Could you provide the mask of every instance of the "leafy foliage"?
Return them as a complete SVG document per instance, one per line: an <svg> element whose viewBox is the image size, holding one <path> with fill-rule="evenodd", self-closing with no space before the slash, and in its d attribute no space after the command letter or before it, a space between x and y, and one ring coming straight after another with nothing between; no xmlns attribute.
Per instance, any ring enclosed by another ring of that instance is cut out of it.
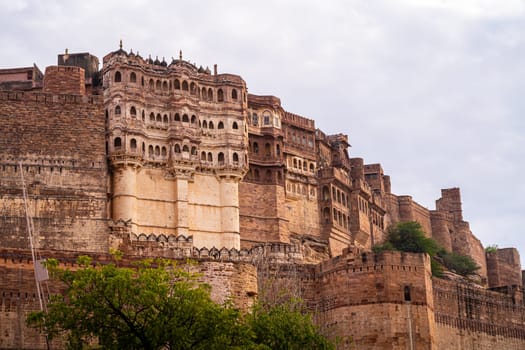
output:
<svg viewBox="0 0 525 350"><path fill-rule="evenodd" d="M52 276L66 285L65 294L53 296L46 312L34 312L26 319L29 325L40 329L51 338L64 337L69 349L212 349L272 349L277 347L261 334L261 330L273 330L277 335L277 329L287 330L278 341L290 346L297 340L303 348L321 348L316 344L329 344L319 333L308 316L287 308L262 310L256 309L252 316L244 316L229 304L219 305L211 300L209 286L198 282L198 276L175 266L173 262L166 260L145 260L133 267L119 267L115 264L93 265L90 258L81 256L78 260L80 267L73 271L59 268L57 260L49 260L47 266Z"/></svg>
<svg viewBox="0 0 525 350"><path fill-rule="evenodd" d="M330 349L335 349L334 345L321 335L318 328L314 325L309 314L302 312L300 302L296 300L291 300L282 304L270 306L266 306L259 304L255 307L252 313L249 317L249 321L251 328L255 333L256 343L265 345L269 349L275 350Z"/></svg>
<svg viewBox="0 0 525 350"><path fill-rule="evenodd" d="M447 252L444 248L440 247L438 243L431 238L426 237L421 225L416 222L413 221L409 222L402 222L390 227L389 226L387 239L383 244L373 247L374 252L379 252L387 250L395 250L407 252L422 253L427 253L431 258L431 269L434 276L439 277L443 277L443 266L450 270L452 270L461 275L466 276L474 274L480 268L471 257L454 253Z"/></svg>
<svg viewBox="0 0 525 350"><path fill-rule="evenodd" d="M494 245L490 245L485 248L485 252L488 253L496 253L498 249L498 245L496 244L492 244Z"/></svg>

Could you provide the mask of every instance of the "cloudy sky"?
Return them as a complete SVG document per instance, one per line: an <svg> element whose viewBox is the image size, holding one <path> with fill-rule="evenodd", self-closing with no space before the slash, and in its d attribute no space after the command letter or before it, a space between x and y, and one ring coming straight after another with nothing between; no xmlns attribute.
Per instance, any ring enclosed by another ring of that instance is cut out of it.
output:
<svg viewBox="0 0 525 350"><path fill-rule="evenodd" d="M517 246L525 262L525 183L521 177L525 172L525 64L525 0L445 0L245 1L154 1L81 1L22 1L0 0L1 45L0 68L37 64L41 69L56 63L56 55L66 48L71 52L89 52L101 58L118 47L119 39L123 40L125 49L168 60L182 49L185 59L210 68L217 62L220 71L242 75L252 93L279 96L286 110L314 119L318 127L327 133L349 134L352 157L364 157L366 163L381 163L386 173L391 175L393 193L411 195L423 205L432 210L442 188L461 187L465 218L484 245L497 244L501 247Z"/></svg>

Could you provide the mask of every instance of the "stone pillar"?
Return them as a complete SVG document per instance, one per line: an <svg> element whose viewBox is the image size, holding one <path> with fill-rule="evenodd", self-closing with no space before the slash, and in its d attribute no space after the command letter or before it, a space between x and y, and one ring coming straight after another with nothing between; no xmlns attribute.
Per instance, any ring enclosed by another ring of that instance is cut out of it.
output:
<svg viewBox="0 0 525 350"><path fill-rule="evenodd" d="M227 248L233 248L240 249L240 240L239 217L238 182L236 179L222 178L220 182L221 219L222 245Z"/></svg>
<svg viewBox="0 0 525 350"><path fill-rule="evenodd" d="M188 209L188 180L185 176L181 176L176 178L175 182L176 198L176 205L175 205L177 225L177 235L183 235L187 237L189 234Z"/></svg>
<svg viewBox="0 0 525 350"><path fill-rule="evenodd" d="M131 220L132 224L136 224L135 205L136 207L136 168L129 166L116 166L113 171L113 186L112 209L112 220L122 220L126 221Z"/></svg>

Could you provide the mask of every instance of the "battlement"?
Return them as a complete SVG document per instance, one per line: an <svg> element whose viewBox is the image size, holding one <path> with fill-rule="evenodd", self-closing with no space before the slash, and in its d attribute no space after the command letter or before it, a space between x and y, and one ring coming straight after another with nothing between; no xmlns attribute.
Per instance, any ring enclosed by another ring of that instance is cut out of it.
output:
<svg viewBox="0 0 525 350"><path fill-rule="evenodd" d="M284 116L283 117L283 122L292 125L305 129L312 131L316 130L315 129L315 121L312 119L306 118L290 112L285 112Z"/></svg>
<svg viewBox="0 0 525 350"><path fill-rule="evenodd" d="M48 104L54 103L63 104L87 104L100 105L104 102L101 96L93 95L86 95L72 94L49 92L23 91L11 91L0 90L0 101L9 101L34 102Z"/></svg>
<svg viewBox="0 0 525 350"><path fill-rule="evenodd" d="M43 92L59 94L86 95L85 80L85 72L83 68L72 66L51 66L46 68L43 83Z"/></svg>

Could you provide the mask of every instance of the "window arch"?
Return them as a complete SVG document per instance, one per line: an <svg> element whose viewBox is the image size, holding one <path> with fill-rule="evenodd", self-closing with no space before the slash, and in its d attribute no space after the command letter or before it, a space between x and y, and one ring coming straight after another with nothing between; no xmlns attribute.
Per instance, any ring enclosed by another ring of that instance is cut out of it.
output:
<svg viewBox="0 0 525 350"><path fill-rule="evenodd" d="M193 82L191 82L190 87L190 94L192 95L196 95L197 91L196 84Z"/></svg>
<svg viewBox="0 0 525 350"><path fill-rule="evenodd" d="M136 118L137 112L135 107L133 105L130 109L130 114L132 118Z"/></svg>
<svg viewBox="0 0 525 350"><path fill-rule="evenodd" d="M163 122L167 124L168 122L168 117L166 113L163 117Z"/></svg>
<svg viewBox="0 0 525 350"><path fill-rule="evenodd" d="M191 123L194 124L195 124L197 119L195 115L192 115L191 118Z"/></svg>
<svg viewBox="0 0 525 350"><path fill-rule="evenodd" d="M269 112L267 111L265 111L263 115L263 121L264 125L270 125L270 123L271 117Z"/></svg>
<svg viewBox="0 0 525 350"><path fill-rule="evenodd" d="M253 151L256 155L257 154L259 150L258 145L257 141L256 143L255 141L253 144Z"/></svg>
<svg viewBox="0 0 525 350"><path fill-rule="evenodd" d="M218 102L223 102L224 100L224 94L222 89L218 89L217 94Z"/></svg>
<svg viewBox="0 0 525 350"><path fill-rule="evenodd" d="M174 89L180 90L181 86L180 85L180 81L177 79L175 79L174 82Z"/></svg>
<svg viewBox="0 0 525 350"><path fill-rule="evenodd" d="M204 128L207 128L207 122L205 119L202 124L203 129Z"/></svg>
<svg viewBox="0 0 525 350"><path fill-rule="evenodd" d="M238 129L238 125L237 122L233 122L232 127L232 129Z"/></svg>
<svg viewBox="0 0 525 350"><path fill-rule="evenodd" d="M224 124L221 120L218 124L218 129L224 129Z"/></svg>
<svg viewBox="0 0 525 350"><path fill-rule="evenodd" d="M166 147L163 146L161 149L161 155L164 157L166 157L167 153L167 151Z"/></svg>
<svg viewBox="0 0 525 350"><path fill-rule="evenodd" d="M252 118L252 122L253 126L258 126L258 115L255 113L253 113Z"/></svg>
<svg viewBox="0 0 525 350"><path fill-rule="evenodd" d="M165 80L162 85L163 89L163 91L168 91L168 84Z"/></svg>
<svg viewBox="0 0 525 350"><path fill-rule="evenodd" d="M185 122L189 122L189 118L187 114L184 114L182 118L182 121Z"/></svg>
<svg viewBox="0 0 525 350"><path fill-rule="evenodd" d="M174 152L177 153L181 153L181 150L179 144L175 144L174 148Z"/></svg>
<svg viewBox="0 0 525 350"><path fill-rule="evenodd" d="M116 137L114 140L114 148L116 149L120 149L122 146L122 141L120 137Z"/></svg>
<svg viewBox="0 0 525 350"><path fill-rule="evenodd" d="M158 122L162 122L162 117L160 113L158 113L156 117L156 121Z"/></svg>
<svg viewBox="0 0 525 350"><path fill-rule="evenodd" d="M136 79L136 74L133 72L131 72L130 75L130 82L135 83L136 83L137 77Z"/></svg>
<svg viewBox="0 0 525 350"><path fill-rule="evenodd" d="M208 125L209 129L214 129L214 126L213 121L210 121Z"/></svg>
<svg viewBox="0 0 525 350"><path fill-rule="evenodd" d="M148 153L150 157L153 157L154 153L154 149L152 145L149 145L148 149Z"/></svg>
<svg viewBox="0 0 525 350"><path fill-rule="evenodd" d="M211 152L209 152L207 157L207 161L209 162L213 162L213 157Z"/></svg>
<svg viewBox="0 0 525 350"><path fill-rule="evenodd" d="M330 192L328 186L323 186L322 192L323 194L323 200L330 200Z"/></svg>
<svg viewBox="0 0 525 350"><path fill-rule="evenodd" d="M212 101L213 99L213 91L210 87L208 90L207 97L208 95L208 100Z"/></svg>
<svg viewBox="0 0 525 350"><path fill-rule="evenodd" d="M218 161L220 165L223 165L225 160L225 158L224 153L220 152L218 155Z"/></svg>
<svg viewBox="0 0 525 350"><path fill-rule="evenodd" d="M150 119L149 117L150 121L154 122L155 120L155 116L153 112L150 113Z"/></svg>
<svg viewBox="0 0 525 350"><path fill-rule="evenodd" d="M162 81L158 80L156 82L156 88L157 90L161 90L161 82Z"/></svg>
<svg viewBox="0 0 525 350"><path fill-rule="evenodd" d="M132 138L130 141L130 147L132 151L136 151L137 146L137 142L136 139Z"/></svg>
<svg viewBox="0 0 525 350"><path fill-rule="evenodd" d="M118 83L122 81L122 76L120 71L117 71L115 74L114 78L114 82Z"/></svg>
<svg viewBox="0 0 525 350"><path fill-rule="evenodd" d="M146 111L142 110L142 121L145 121L145 112Z"/></svg>
<svg viewBox="0 0 525 350"><path fill-rule="evenodd" d="M206 161L206 152L202 151L204 152L201 152L201 161Z"/></svg>
<svg viewBox="0 0 525 350"><path fill-rule="evenodd" d="M276 155L279 156L281 151L280 150L280 146L278 143L276 146Z"/></svg>
<svg viewBox="0 0 525 350"><path fill-rule="evenodd" d="M121 113L121 108L118 104L115 108L115 112L114 110L115 115L120 115Z"/></svg>
<svg viewBox="0 0 525 350"><path fill-rule="evenodd" d="M149 81L149 89L152 90L154 89L154 81L155 80L151 79Z"/></svg>
<svg viewBox="0 0 525 350"><path fill-rule="evenodd" d="M160 148L159 146L155 146L155 155L158 156L160 155Z"/></svg>
<svg viewBox="0 0 525 350"><path fill-rule="evenodd" d="M312 163L311 162L309 166L310 172L314 172L315 168L314 169L314 164Z"/></svg>
<svg viewBox="0 0 525 350"><path fill-rule="evenodd" d="M197 155L197 149L194 145L191 149L191 155Z"/></svg>
<svg viewBox="0 0 525 350"><path fill-rule="evenodd" d="M237 100L238 96L237 91L236 89L232 89L231 95L233 100Z"/></svg>
<svg viewBox="0 0 525 350"><path fill-rule="evenodd" d="M239 161L239 157L237 153L235 151L233 154L233 161L234 163L238 163Z"/></svg>
<svg viewBox="0 0 525 350"><path fill-rule="evenodd" d="M305 160L303 163L303 171L307 171L307 163Z"/></svg>
<svg viewBox="0 0 525 350"><path fill-rule="evenodd" d="M182 151L185 152L189 152L189 147L187 145L183 145Z"/></svg>
<svg viewBox="0 0 525 350"><path fill-rule="evenodd" d="M188 85L187 81L184 80L182 83L182 90L184 91L188 91Z"/></svg>
<svg viewBox="0 0 525 350"><path fill-rule="evenodd" d="M180 116L177 112L174 117L174 121L180 122L181 120Z"/></svg>

